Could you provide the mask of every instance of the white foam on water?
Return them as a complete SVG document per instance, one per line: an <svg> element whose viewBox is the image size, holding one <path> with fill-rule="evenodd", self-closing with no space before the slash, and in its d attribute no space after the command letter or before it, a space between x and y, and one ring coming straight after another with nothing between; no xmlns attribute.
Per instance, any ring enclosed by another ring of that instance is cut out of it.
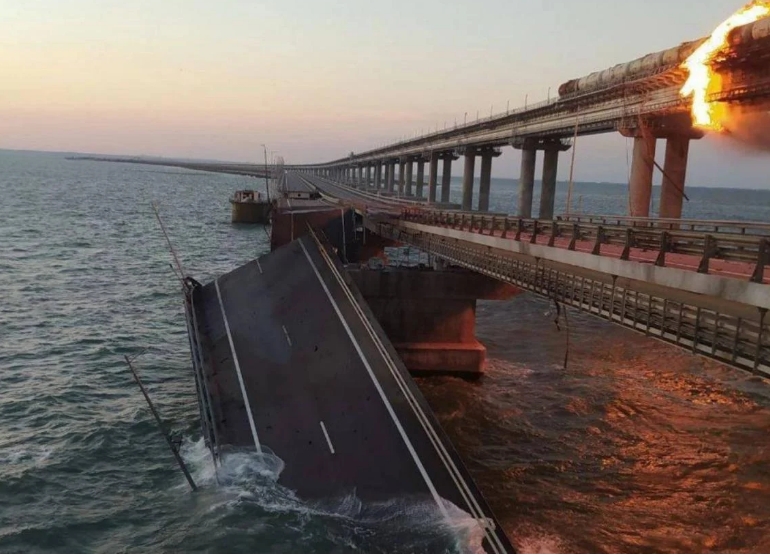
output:
<svg viewBox="0 0 770 555"><path fill-rule="evenodd" d="M435 545L445 542L446 548L460 552L482 553L483 528L472 516L450 502L443 500L451 520L447 522L432 498L396 498L384 501L364 503L354 492L338 498L313 501L301 500L290 490L276 483L284 467L284 462L264 445L262 455L247 449L232 450L221 455L219 468L215 467L211 454L202 438L196 441L184 441L180 451L197 485L202 489L213 489L222 494L209 499L208 513L219 509L236 510L240 504L252 504L269 513L291 514L298 518L301 526L316 533L320 531L337 544L348 548L366 551L379 550L394 546L401 551L425 550L426 544Z"/></svg>

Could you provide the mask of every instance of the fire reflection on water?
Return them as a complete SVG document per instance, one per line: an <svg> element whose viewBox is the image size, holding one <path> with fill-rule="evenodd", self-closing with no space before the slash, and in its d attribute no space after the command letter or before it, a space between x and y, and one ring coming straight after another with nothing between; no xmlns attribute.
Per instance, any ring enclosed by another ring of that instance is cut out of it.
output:
<svg viewBox="0 0 770 555"><path fill-rule="evenodd" d="M509 301L479 302L477 335L488 347L488 374L475 384L452 378L424 378L418 382L507 531L520 549L530 551L770 551L770 450L766 441L770 420L770 383L760 379L693 356L681 350L599 320L571 312L571 352L567 371L562 368L565 331L556 331L546 303L528 294Z"/></svg>

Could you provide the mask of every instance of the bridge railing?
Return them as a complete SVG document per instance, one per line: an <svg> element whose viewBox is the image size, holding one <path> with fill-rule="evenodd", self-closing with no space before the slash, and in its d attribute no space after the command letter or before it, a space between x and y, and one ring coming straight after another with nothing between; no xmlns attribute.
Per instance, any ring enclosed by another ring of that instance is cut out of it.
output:
<svg viewBox="0 0 770 555"><path fill-rule="evenodd" d="M544 243L548 246L587 251L595 255L614 255L623 260L630 260L633 254L637 259L640 253L657 253L653 264L666 267L667 255L689 255L697 262L696 272L709 273L712 259L745 263L749 280L762 284L766 265L770 265L770 238L763 224L758 224L765 233L757 234L746 232L755 229L754 224L735 222L711 222L711 226L704 221L677 220L678 228L672 222L663 222L663 227L654 226L651 219L594 217L582 222L579 218L552 220L527 219L493 214L475 214L471 212L441 211L407 208L402 211L402 219L424 224L444 227L533 243ZM744 231L722 232L719 228ZM706 232L697 226L707 226Z"/></svg>
<svg viewBox="0 0 770 555"><path fill-rule="evenodd" d="M697 231L715 233L730 233L744 235L765 235L770 236L770 223L764 222L725 220L662 218L647 218L616 215L565 214L557 216L557 220L572 222L631 227L638 227L645 226L660 229Z"/></svg>

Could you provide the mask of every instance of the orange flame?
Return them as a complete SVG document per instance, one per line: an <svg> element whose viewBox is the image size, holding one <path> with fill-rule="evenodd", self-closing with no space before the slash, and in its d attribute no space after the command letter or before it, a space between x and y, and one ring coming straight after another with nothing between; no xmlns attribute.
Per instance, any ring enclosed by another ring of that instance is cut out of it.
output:
<svg viewBox="0 0 770 555"><path fill-rule="evenodd" d="M770 14L770 0L754 0L742 8L717 27L710 37L687 58L683 65L689 71L689 77L680 91L681 96L686 97L692 95L692 113L694 124L699 127L718 131L722 129L714 104L707 100L708 93L718 84L718 80L710 64L718 53L727 46L727 39L731 30L737 27L751 23Z"/></svg>

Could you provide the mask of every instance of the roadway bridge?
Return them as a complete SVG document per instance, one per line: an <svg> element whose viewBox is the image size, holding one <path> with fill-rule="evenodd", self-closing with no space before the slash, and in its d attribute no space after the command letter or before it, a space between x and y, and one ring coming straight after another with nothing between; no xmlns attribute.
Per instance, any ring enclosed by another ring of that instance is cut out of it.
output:
<svg viewBox="0 0 770 555"><path fill-rule="evenodd" d="M519 217L531 218L537 152L544 155L541 197L538 216L540 220L553 220L556 179L559 153L569 149L574 137L599 133L618 132L634 139L630 181L629 216L649 217L655 154L658 139L666 139L666 150L659 213L664 218L681 218L690 140L702 137L704 133L690 124L691 101L678 93L687 77L680 65L704 39L699 39L566 82L559 88L559 97L462 124L327 162L290 167L350 184L408 197L426 195L429 203L448 203L453 160L463 157L463 210L488 211L492 161L508 145L523 150L519 183ZM722 83L721 91L711 94L710 100L753 109L766 109L770 100L770 26L770 17L734 30L729 38L730 47L713 63ZM481 163L477 192L473 177L478 159Z"/></svg>
<svg viewBox="0 0 770 555"><path fill-rule="evenodd" d="M398 500L432 509L445 520L450 537L460 509L476 521L486 551L496 553L514 551L427 404L355 286L351 286L331 246L311 232L205 285L187 279L186 310L192 358L205 440L219 466L222 457L235 450L277 454L286 465L277 480L304 500L324 502L352 495L366 504Z"/></svg>
<svg viewBox="0 0 770 555"><path fill-rule="evenodd" d="M765 316L770 306L770 224L669 219L662 220L627 217L575 216L544 220L470 211L440 210L418 200L388 197L309 173L300 178L321 191L324 202L337 203L355 210L367 232L398 244L411 245L450 264L462 267L545 297L706 356L765 377L770 376L770 323ZM290 181L298 178L291 172Z"/></svg>

